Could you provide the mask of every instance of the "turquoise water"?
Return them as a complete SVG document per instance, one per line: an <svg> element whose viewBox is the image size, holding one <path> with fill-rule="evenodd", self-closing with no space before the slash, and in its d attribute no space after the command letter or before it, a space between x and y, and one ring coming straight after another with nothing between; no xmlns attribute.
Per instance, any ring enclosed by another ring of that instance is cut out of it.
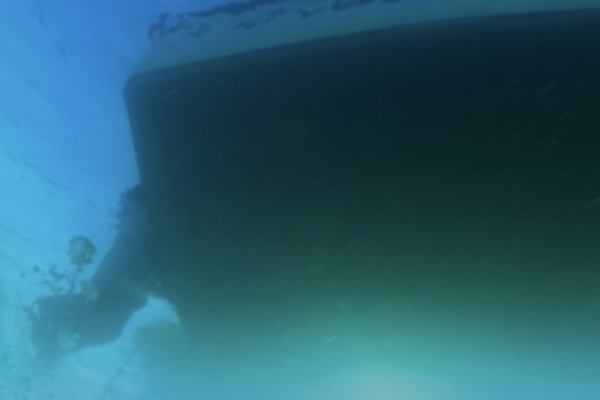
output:
<svg viewBox="0 0 600 400"><path fill-rule="evenodd" d="M493 80L476 70L448 70L431 78L430 70L417 68L400 91L410 96L390 96L381 103L359 100L376 98L387 87L385 67L364 88L341 88L327 80L314 92L299 79L297 97L284 104L268 126L261 146L276 142L286 151L266 161L294 163L310 147L334 154L345 136L359 135L377 119L377 148L362 148L379 154L398 145L384 133L401 130L407 139L400 164L408 170L397 190L373 186L370 193L354 198L378 216L370 220L352 212L358 203L344 200L345 181L362 169L365 181L375 176L358 164L311 182L313 187L338 188L340 196L333 203L307 195L305 199L315 210L298 208L285 181L277 181L288 193L278 207L266 200L255 211L279 212L285 221L301 226L317 216L340 214L320 224L320 243L344 247L362 240L355 232L374 232L363 244L393 247L402 242L399 253L381 252L379 266L385 265L386 257L406 264L398 291L405 305L390 312L402 322L361 330L352 325L354 318L379 319L353 307L369 303L373 297L357 295L322 307L319 316L346 309L320 324L297 328L282 345L291 355L279 365L283 373L311 357L350 354L358 366L331 369L317 365L289 380L265 384L243 381L231 370L231 381L211 381L211 372L187 340L173 307L155 298L129 321L118 340L104 346L89 348L66 357L54 368L36 372L31 364L35 351L28 336L32 327L24 311L37 297L53 293L45 281L53 272L76 273L69 259L69 240L80 235L91 239L98 252L77 277L84 283L111 248L117 232L118 196L140 180L122 89L140 57L164 56L162 46L143 56L150 45L146 32L161 11L176 13L199 8L196 1L157 1L135 4L35 0L0 5L0 249L0 399L251 399L255 398L324 399L594 399L598 397L600 296L598 280L598 204L596 151L596 82L586 83L591 64L571 65L568 57L546 63L547 68L524 75L518 71L527 60L494 64ZM263 24L278 6L238 14L226 9L193 21L213 24L206 57L245 51L249 47L235 47L241 31L248 46L289 40L293 30L278 35L278 21L306 24L317 38L330 17L346 28L363 19L368 30L377 24L379 2L359 2L343 11L303 19L290 12ZM544 10L543 2L498 2L480 10L463 1L452 4L397 2L408 22L513 11ZM318 291L340 282L335 257L324 247L290 261ZM268 230L279 226L274 218L246 244L263 246L265 237L295 244L298 231ZM256 79L245 93L239 86L228 89L250 99L236 115L262 115L253 91ZM332 98L345 98L348 103L295 104L294 100L330 89ZM233 349L255 339L251 333L230 330L215 343L230 343ZM268 188L247 179L241 189L254 187L249 205ZM277 303L255 313L269 323ZM332 4L311 0L309 9L316 12ZM268 378L269 364L260 360L257 374ZM249 164L235 165L243 177L252 177ZM387 341L368 344L361 338L372 334ZM370 357L387 350L395 352L391 360ZM232 29L233 24L257 24L257 29ZM309 3L287 2L295 12ZM168 89L161 95L174 101L178 94ZM345 253L353 263L366 253ZM318 139L323 133L335 135L335 142ZM566 7L594 6L593 2L582 1ZM367 278L359 273L355 287L360 288ZM453 46L441 50L452 59ZM296 329L299 320L282 323ZM331 239L327 232L337 232L339 240ZM572 67L578 74L562 73ZM201 8L218 4L206 1ZM232 389L231 382L245 383Z"/></svg>

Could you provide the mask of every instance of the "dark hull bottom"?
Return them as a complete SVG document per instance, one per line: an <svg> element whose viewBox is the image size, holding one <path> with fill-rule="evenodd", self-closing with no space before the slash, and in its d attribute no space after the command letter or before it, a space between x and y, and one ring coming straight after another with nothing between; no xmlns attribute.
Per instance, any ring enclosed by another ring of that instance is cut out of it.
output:
<svg viewBox="0 0 600 400"><path fill-rule="evenodd" d="M600 394L600 385L592 378L600 369L600 200L600 78L600 14L585 13L512 17L386 31L251 53L131 78L126 90L139 164L173 299L194 347L194 393L212 393L208 398L263 399L280 390L294 393L289 399L383 399L418 393L435 400L451 393L479 393L493 387L496 394L539 393Z"/></svg>

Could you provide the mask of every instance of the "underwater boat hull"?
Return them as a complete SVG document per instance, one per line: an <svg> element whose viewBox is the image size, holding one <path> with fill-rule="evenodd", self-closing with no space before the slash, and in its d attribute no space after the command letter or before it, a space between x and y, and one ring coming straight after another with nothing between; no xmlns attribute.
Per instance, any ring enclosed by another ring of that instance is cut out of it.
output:
<svg viewBox="0 0 600 400"><path fill-rule="evenodd" d="M598 70L599 13L571 13L510 16L397 28L255 51L131 76L125 90L138 162L172 300L197 352L207 390L240 390L262 396L277 388L303 387L328 375L320 398L335 398L336 376L350 376L363 368L419 369L448 379L517 382L524 376L560 375L564 368L586 371L599 365L587 356L600 350L595 333L600 327L599 320L576 319L593 292L590 282L598 276L587 261L598 257L598 210L585 205L595 196L584 176L596 163L597 142L586 127L600 127ZM563 379L587 379L585 371ZM586 352L575 343L586 343Z"/></svg>

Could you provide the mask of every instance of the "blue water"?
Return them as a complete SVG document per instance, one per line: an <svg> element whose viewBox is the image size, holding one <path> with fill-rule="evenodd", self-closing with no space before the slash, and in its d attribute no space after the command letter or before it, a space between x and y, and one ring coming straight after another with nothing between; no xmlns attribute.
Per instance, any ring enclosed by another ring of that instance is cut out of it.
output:
<svg viewBox="0 0 600 400"><path fill-rule="evenodd" d="M29 323L23 311L36 298L50 293L43 278L54 264L63 272L70 271L67 252L70 238L81 235L91 239L99 252L80 275L87 280L114 240L118 196L139 181L121 89L143 52L149 49L148 29L160 13L209 9L226 1L158 0L102 1L98 0L6 0L0 5L0 399L98 399L118 373L118 378L103 398L108 399L151 399L142 359L136 352L132 337L138 327L161 318L176 322L176 314L166 302L154 299L130 320L119 340L108 345L84 350L63 359L54 370L33 374L31 363L34 351L29 340ZM437 0L405 0L406 11L413 14L412 22L438 17L484 14L498 10L545 9L545 1L445 1L442 8ZM515 391L493 387L469 388L477 393L493 391L493 398L561 399L576 392L571 388L555 388L550 381L545 389L525 384ZM241 18L239 14L253 14L252 21L276 20L277 15L286 15L286 2L263 2L268 4L264 18L255 18L261 7L221 8L205 15L216 30L222 17ZM312 11L319 12L333 4L335 10L368 11L377 1L339 1L310 1ZM552 8L595 6L595 1L565 1L553 1ZM586 388L580 388L576 399L590 398ZM289 9L299 9L298 2L289 1ZM278 14L273 11L277 6L285 9ZM310 27L311 17L304 22Z"/></svg>

